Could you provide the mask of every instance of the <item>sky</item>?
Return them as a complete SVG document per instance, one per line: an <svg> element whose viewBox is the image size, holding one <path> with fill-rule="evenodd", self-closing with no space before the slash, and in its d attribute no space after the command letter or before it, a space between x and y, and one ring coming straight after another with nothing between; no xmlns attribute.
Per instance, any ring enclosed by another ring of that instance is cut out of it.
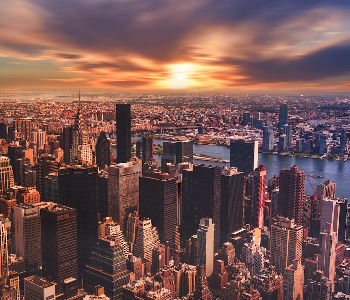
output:
<svg viewBox="0 0 350 300"><path fill-rule="evenodd" d="M0 0L0 90L47 88L75 89L150 90L212 90L221 91L240 90L244 91L307 90L325 92L350 91L350 1L294 0L76 0Z"/></svg>

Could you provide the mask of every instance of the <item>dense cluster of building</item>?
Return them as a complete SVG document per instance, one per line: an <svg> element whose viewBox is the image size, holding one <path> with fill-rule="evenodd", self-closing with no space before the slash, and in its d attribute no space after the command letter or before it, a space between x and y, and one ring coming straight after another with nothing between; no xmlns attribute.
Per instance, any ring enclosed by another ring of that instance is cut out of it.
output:
<svg viewBox="0 0 350 300"><path fill-rule="evenodd" d="M247 139L230 139L230 167L223 168L207 165L193 165L193 142L189 140L164 142L160 167L153 157L153 137L146 131L136 143L136 152L132 152L131 133L133 112L130 104L116 104L117 156L112 156L111 141L103 130L93 146L80 101L73 125L62 128L61 135L49 139L45 128L28 118L16 118L9 124L0 125L3 130L2 151L7 154L0 157L0 299L7 299L130 299L300 299L350 298L350 249L346 246L350 219L347 200L335 197L336 184L328 180L318 186L314 195L304 195L305 175L297 166L281 170L279 175L266 179L266 168L257 161L259 141ZM288 106L282 103L277 128L288 133ZM274 129L264 126L262 131L270 136ZM252 122L250 116L243 114L242 122Z"/></svg>

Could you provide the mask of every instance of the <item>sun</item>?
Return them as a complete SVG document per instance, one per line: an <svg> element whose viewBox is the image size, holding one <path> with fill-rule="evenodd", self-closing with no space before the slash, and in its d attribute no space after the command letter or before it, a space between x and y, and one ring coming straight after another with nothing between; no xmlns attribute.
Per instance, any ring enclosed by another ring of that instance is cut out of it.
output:
<svg viewBox="0 0 350 300"><path fill-rule="evenodd" d="M194 84L194 80L192 79L195 69L193 64L185 63L179 63L181 64L177 64L169 65L168 70L169 77L165 80L164 84L169 87L179 89L188 87Z"/></svg>

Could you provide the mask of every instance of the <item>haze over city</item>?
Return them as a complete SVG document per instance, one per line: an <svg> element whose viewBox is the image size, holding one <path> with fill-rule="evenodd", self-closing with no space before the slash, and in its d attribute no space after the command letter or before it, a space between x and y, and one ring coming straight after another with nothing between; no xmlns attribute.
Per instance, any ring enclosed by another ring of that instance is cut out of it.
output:
<svg viewBox="0 0 350 300"><path fill-rule="evenodd" d="M349 90L349 43L350 33L349 29L350 3L346 1L234 1L190 0L185 2L152 0L146 1L82 1L65 1L19 0L15 1L0 1L0 89L78 89L155 90L239 90L252 92L259 91L288 91L343 92Z"/></svg>

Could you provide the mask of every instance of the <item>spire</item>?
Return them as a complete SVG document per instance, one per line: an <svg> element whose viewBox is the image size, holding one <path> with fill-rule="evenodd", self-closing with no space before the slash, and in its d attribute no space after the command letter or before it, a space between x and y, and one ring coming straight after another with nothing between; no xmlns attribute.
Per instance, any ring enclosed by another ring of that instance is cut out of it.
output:
<svg viewBox="0 0 350 300"><path fill-rule="evenodd" d="M80 88L79 91L79 106L78 106L80 109L81 105L80 92Z"/></svg>

